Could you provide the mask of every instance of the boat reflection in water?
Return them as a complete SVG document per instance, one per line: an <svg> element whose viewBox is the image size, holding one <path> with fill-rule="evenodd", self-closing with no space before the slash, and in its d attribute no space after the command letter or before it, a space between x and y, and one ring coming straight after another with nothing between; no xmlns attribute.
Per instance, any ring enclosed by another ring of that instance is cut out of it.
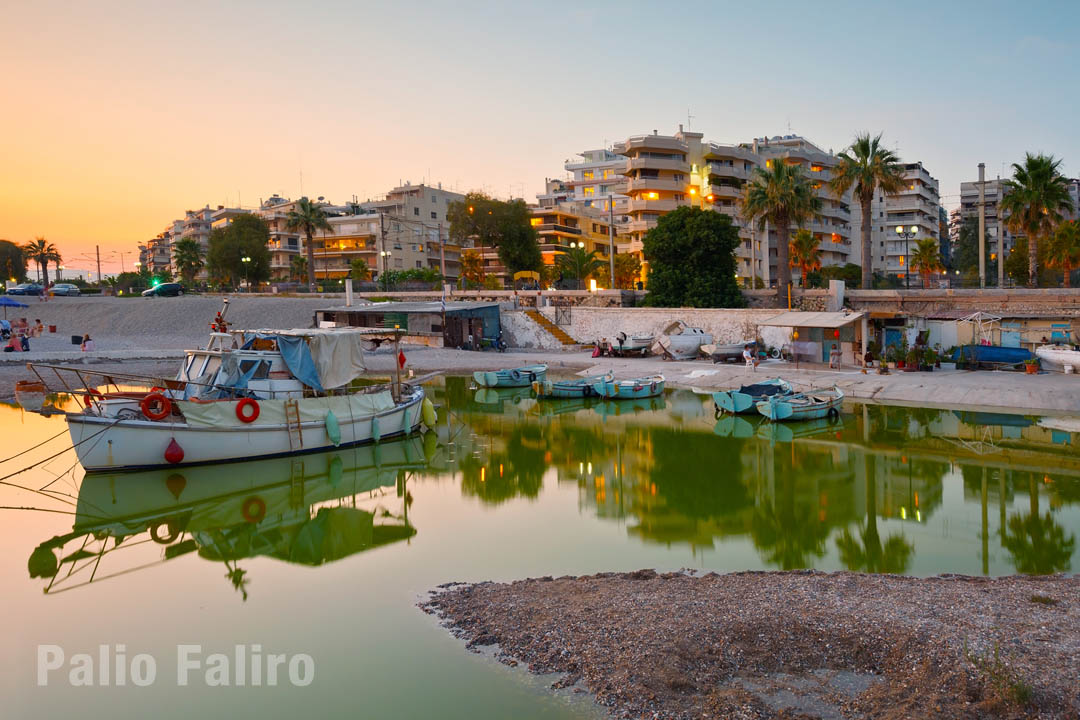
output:
<svg viewBox="0 0 1080 720"><path fill-rule="evenodd" d="M238 564L242 559L264 556L302 565L320 565L380 546L411 538L417 532L407 519L411 497L405 486L411 473L428 470L436 448L436 437L429 435L305 456L203 467L118 474L89 474L84 477L78 495L75 523L71 532L48 540L34 549L29 561L29 574L49 580L45 592L56 592L133 570L131 561L114 555L135 557L135 547L160 546L156 562L166 562L191 553L225 565L228 578L246 599L246 572Z"/></svg>

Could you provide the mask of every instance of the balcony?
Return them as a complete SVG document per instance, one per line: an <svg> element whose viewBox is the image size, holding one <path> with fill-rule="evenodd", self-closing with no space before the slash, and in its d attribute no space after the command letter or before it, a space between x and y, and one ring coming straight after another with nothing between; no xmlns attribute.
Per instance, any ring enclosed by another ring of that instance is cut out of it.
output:
<svg viewBox="0 0 1080 720"><path fill-rule="evenodd" d="M687 181L676 181L670 177L643 177L641 178L629 178L626 183L625 193L654 190L659 191L686 192L687 188Z"/></svg>
<svg viewBox="0 0 1080 720"><path fill-rule="evenodd" d="M649 217L631 221L627 226L625 232L629 234L640 233L646 232L656 226L658 221L658 218Z"/></svg>
<svg viewBox="0 0 1080 720"><path fill-rule="evenodd" d="M684 153L688 150L686 143L674 137L654 135L640 135L631 137L621 143L617 143L613 149L616 153L624 155L634 150L680 151Z"/></svg>
<svg viewBox="0 0 1080 720"><path fill-rule="evenodd" d="M737 199L742 197L742 189L740 188L729 185L710 185L708 192L718 198L724 198Z"/></svg>
<svg viewBox="0 0 1080 720"><path fill-rule="evenodd" d="M624 169L624 173L639 169L647 169L666 170L678 172L689 173L690 169L689 163L684 160L667 159L644 157L633 157L626 160Z"/></svg>
<svg viewBox="0 0 1080 720"><path fill-rule="evenodd" d="M741 161L735 166L730 166L718 163L708 163L706 169L709 175L724 178L733 178L745 180L752 176L752 170L745 170L742 165Z"/></svg>
<svg viewBox="0 0 1080 720"><path fill-rule="evenodd" d="M674 211L679 206L687 204L685 201L677 201L673 199L669 199L641 200L631 199L628 203L626 212L631 214L649 211L654 212L669 212Z"/></svg>
<svg viewBox="0 0 1080 720"><path fill-rule="evenodd" d="M559 233L574 235L581 235L583 231L579 228L558 224L541 224L533 226L536 231L541 234L546 233L550 234Z"/></svg>

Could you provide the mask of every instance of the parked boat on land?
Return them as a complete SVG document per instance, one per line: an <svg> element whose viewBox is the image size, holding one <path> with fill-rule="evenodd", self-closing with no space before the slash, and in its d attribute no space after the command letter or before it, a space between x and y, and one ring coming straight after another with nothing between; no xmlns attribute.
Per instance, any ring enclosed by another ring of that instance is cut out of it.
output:
<svg viewBox="0 0 1080 720"><path fill-rule="evenodd" d="M660 396L664 393L665 377L660 375L622 380L610 380L594 383L592 387L598 396L605 398L622 400L648 398Z"/></svg>
<svg viewBox="0 0 1080 720"><path fill-rule="evenodd" d="M758 412L773 421L787 421L810 420L838 416L845 394L837 387L826 390L820 390L786 396L772 396L755 404Z"/></svg>
<svg viewBox="0 0 1080 720"><path fill-rule="evenodd" d="M496 371L478 371L473 373L474 381L481 387L500 388L529 387L535 382L545 380L547 366L540 364Z"/></svg>
<svg viewBox="0 0 1080 720"><path fill-rule="evenodd" d="M1055 372L1080 373L1080 350L1075 349L1075 346L1062 344L1050 344L1037 347L1034 353L1043 368Z"/></svg>
<svg viewBox="0 0 1080 720"><path fill-rule="evenodd" d="M712 343L712 335L699 328L687 326L680 322L675 322L664 331L665 339L658 341L662 349L674 358L678 360L694 359L699 356L701 347Z"/></svg>
<svg viewBox="0 0 1080 720"><path fill-rule="evenodd" d="M655 339L653 335L640 334L628 336L625 332L620 331L615 338L615 342L611 344L611 352L617 356L634 355L639 355L644 356L648 354Z"/></svg>
<svg viewBox="0 0 1080 720"><path fill-rule="evenodd" d="M717 412L722 412L738 414L756 412L755 403L765 398L777 395L782 396L794 394L790 384L779 378L772 378L754 384L741 386L738 390L713 392L712 397Z"/></svg>
<svg viewBox="0 0 1080 720"><path fill-rule="evenodd" d="M78 460L87 471L121 471L218 463L310 453L345 446L366 444L414 432L423 421L434 424L434 409L421 387L399 382L357 388L355 381L365 371L361 341L379 334L396 345L402 333L398 330L320 329L229 331L224 319L228 304L213 322L215 330L205 349L189 351L179 372L173 379L98 372L79 366L70 367L29 363L48 393L66 392L74 397L82 412L65 412L50 406L39 409L44 414L64 414Z"/></svg>
<svg viewBox="0 0 1080 720"><path fill-rule="evenodd" d="M593 388L593 384L613 381L613 374L609 371L608 373L575 379L559 380L546 380L532 382L532 388L539 399L547 398L562 399L595 397L596 393Z"/></svg>
<svg viewBox="0 0 1080 720"><path fill-rule="evenodd" d="M742 342L735 343L712 345L706 344L701 347L701 351L710 356L714 363L727 362L731 361L738 362L743 362L743 352L747 345L751 346L753 352L757 353L757 345L755 340L746 340Z"/></svg>
<svg viewBox="0 0 1080 720"><path fill-rule="evenodd" d="M1003 369L1008 368L1021 369L1024 363L1034 357L1031 351L1023 348L1006 347L993 345L974 344L961 346L956 349L953 356L953 362L963 362L967 365L995 369Z"/></svg>

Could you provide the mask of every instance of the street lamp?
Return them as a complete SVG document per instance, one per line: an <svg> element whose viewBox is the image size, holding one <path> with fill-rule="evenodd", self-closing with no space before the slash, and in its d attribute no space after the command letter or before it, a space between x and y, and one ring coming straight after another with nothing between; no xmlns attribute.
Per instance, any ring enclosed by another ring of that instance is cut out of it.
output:
<svg viewBox="0 0 1080 720"><path fill-rule="evenodd" d="M911 225L906 228L902 225L898 225L895 230L899 238L904 239L905 243L905 252L900 264L905 265L905 289L910 289L910 268L909 241L917 237L919 229L917 225Z"/></svg>
<svg viewBox="0 0 1080 720"><path fill-rule="evenodd" d="M251 292L251 284L249 274L249 266L252 260L249 256L245 256L240 259L244 265L245 280L248 286L248 291Z"/></svg>

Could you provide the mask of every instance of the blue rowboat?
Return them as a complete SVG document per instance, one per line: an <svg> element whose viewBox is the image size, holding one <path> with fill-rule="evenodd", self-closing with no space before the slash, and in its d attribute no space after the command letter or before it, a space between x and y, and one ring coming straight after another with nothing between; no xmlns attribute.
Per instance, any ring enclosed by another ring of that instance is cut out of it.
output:
<svg viewBox="0 0 1080 720"><path fill-rule="evenodd" d="M780 397L773 396L756 404L758 412L772 421L787 421L810 420L838 416L844 396L843 392L837 387L829 390L822 390Z"/></svg>
<svg viewBox="0 0 1080 720"><path fill-rule="evenodd" d="M953 357L954 362L962 361L969 364L994 368L1005 367L1018 367L1035 355L1028 349L988 345L966 345L957 348L954 352Z"/></svg>
<svg viewBox="0 0 1080 720"><path fill-rule="evenodd" d="M755 412L755 403L772 396L784 396L793 394L793 390L789 383L779 378L773 378L749 385L744 385L736 391L722 391L711 393L717 411L738 414Z"/></svg>
<svg viewBox="0 0 1080 720"><path fill-rule="evenodd" d="M635 399L655 397L662 395L664 390L665 378L661 375L624 380L597 382L592 387L598 396L610 399Z"/></svg>
<svg viewBox="0 0 1080 720"><path fill-rule="evenodd" d="M513 369L484 372L478 371L473 373L474 380L481 387L497 387L501 388L522 387L529 387L533 382L545 380L547 365L532 365Z"/></svg>
<svg viewBox="0 0 1080 720"><path fill-rule="evenodd" d="M568 399L575 398L596 397L593 385L597 383L609 382L613 380L613 374L609 372L604 374L570 380L540 380L532 382L532 388L538 398Z"/></svg>

